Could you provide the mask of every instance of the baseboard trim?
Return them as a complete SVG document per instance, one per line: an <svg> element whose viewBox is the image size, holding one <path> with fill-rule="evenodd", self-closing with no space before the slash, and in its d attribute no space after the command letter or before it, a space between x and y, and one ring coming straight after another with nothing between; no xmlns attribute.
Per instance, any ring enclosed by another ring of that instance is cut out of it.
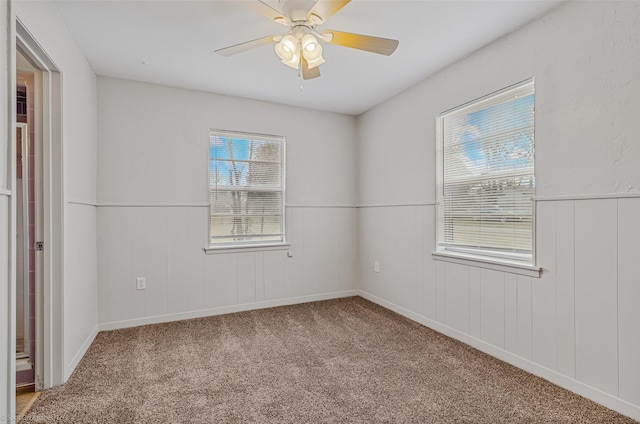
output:
<svg viewBox="0 0 640 424"><path fill-rule="evenodd" d="M357 290L359 296L445 335L460 341L483 352L544 379L584 397L636 420L640 421L640 406L635 405L571 378L499 348L454 329L446 326L431 319L400 306L382 299L363 290Z"/></svg>
<svg viewBox="0 0 640 424"><path fill-rule="evenodd" d="M99 331L107 331L126 328L184 320L239 312L305 303L356 296L359 294L359 290L349 290L347 291L336 292L314 295L288 298L244 304L194 311L149 317L136 319L110 322L99 324Z"/></svg>
<svg viewBox="0 0 640 424"><path fill-rule="evenodd" d="M66 382L80 362L93 342L97 335L99 331L99 327L100 326L96 325L78 351L71 360L66 367L64 371L63 379L63 383Z"/></svg>

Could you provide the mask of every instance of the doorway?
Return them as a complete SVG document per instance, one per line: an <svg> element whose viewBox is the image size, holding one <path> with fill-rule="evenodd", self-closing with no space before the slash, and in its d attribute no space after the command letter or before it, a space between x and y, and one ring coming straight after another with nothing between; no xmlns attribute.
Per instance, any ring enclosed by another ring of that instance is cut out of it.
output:
<svg viewBox="0 0 640 424"><path fill-rule="evenodd" d="M35 90L36 69L21 52L16 52L16 144L15 148L16 160L16 183L15 187L16 201L16 357L16 387L35 385L36 340L36 263L35 259L36 227L36 212L38 198L35 194L35 164L35 100L37 96Z"/></svg>
<svg viewBox="0 0 640 424"><path fill-rule="evenodd" d="M33 271L35 282L29 293L29 320L27 332L31 342L27 348L34 376L33 381L36 391L58 385L63 382L63 292L62 278L63 272L63 245L64 223L62 130L62 75L53 61L20 20L15 20L15 76L20 76L25 70L32 74L33 89L29 91L29 76L26 77L27 119L25 133L27 137L26 147L31 149L25 156L32 157L33 164L28 171L33 183L33 203L27 207L33 217L34 226L29 228L28 243L26 234L22 236L30 250L28 259L31 264L29 274ZM18 233L17 222L17 212L12 234ZM14 142L14 151L18 141L16 136ZM15 91L21 82L16 80ZM14 196L16 210L18 210L17 200ZM20 131L16 122L16 135ZM15 178L12 183L17 186ZM24 307L22 314L27 313ZM14 258L18 256L15 251Z"/></svg>

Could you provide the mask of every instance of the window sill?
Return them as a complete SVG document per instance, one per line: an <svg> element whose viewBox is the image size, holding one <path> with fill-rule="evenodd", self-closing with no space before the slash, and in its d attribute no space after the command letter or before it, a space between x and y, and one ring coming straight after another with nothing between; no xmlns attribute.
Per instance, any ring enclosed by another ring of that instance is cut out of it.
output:
<svg viewBox="0 0 640 424"><path fill-rule="evenodd" d="M513 261L490 258L468 254L444 251L434 251L432 254L433 259L441 261L454 263L488 269L505 272L537 278L540 278L541 268L534 266Z"/></svg>
<svg viewBox="0 0 640 424"><path fill-rule="evenodd" d="M287 243L278 243L280 244L247 245L229 246L211 247L207 247L203 249L207 255L214 254L237 253L263 252L268 251L272 251L289 250L291 244Z"/></svg>

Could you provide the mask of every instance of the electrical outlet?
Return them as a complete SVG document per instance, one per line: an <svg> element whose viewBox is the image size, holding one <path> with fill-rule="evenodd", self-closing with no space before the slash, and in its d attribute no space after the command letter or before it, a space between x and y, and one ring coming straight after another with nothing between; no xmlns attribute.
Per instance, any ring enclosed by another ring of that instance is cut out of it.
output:
<svg viewBox="0 0 640 424"><path fill-rule="evenodd" d="M374 272L378 273L380 272L380 268L379 263L378 261L374 261Z"/></svg>
<svg viewBox="0 0 640 424"><path fill-rule="evenodd" d="M137 277L136 280L136 289L138 290L142 290L146 289L146 282L145 277Z"/></svg>

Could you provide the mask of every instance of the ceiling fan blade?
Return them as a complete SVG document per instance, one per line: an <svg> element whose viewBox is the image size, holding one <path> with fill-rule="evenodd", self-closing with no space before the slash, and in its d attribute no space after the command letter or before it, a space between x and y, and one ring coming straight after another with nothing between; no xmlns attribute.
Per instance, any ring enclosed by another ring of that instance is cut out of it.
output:
<svg viewBox="0 0 640 424"><path fill-rule="evenodd" d="M250 3L252 9L256 12L268 18L268 19L285 26L289 26L289 19L285 17L282 13L261 0L257 0Z"/></svg>
<svg viewBox="0 0 640 424"><path fill-rule="evenodd" d="M255 48L265 45L270 44L275 42L276 35L272 35L265 37L245 42L230 46L216 50L215 49L215 53L224 56L231 56Z"/></svg>
<svg viewBox="0 0 640 424"><path fill-rule="evenodd" d="M308 13L307 18L309 19L311 15L315 15L321 18L323 23L349 3L352 0L318 0Z"/></svg>
<svg viewBox="0 0 640 424"><path fill-rule="evenodd" d="M329 43L376 53L386 55L391 55L396 49L399 43L398 40L376 37L358 34L330 30L323 32L323 39Z"/></svg>
<svg viewBox="0 0 640 424"><path fill-rule="evenodd" d="M313 79L321 76L320 73L319 67L317 65L315 68L309 69L307 60L303 57L301 57L301 67L303 79L306 80Z"/></svg>

